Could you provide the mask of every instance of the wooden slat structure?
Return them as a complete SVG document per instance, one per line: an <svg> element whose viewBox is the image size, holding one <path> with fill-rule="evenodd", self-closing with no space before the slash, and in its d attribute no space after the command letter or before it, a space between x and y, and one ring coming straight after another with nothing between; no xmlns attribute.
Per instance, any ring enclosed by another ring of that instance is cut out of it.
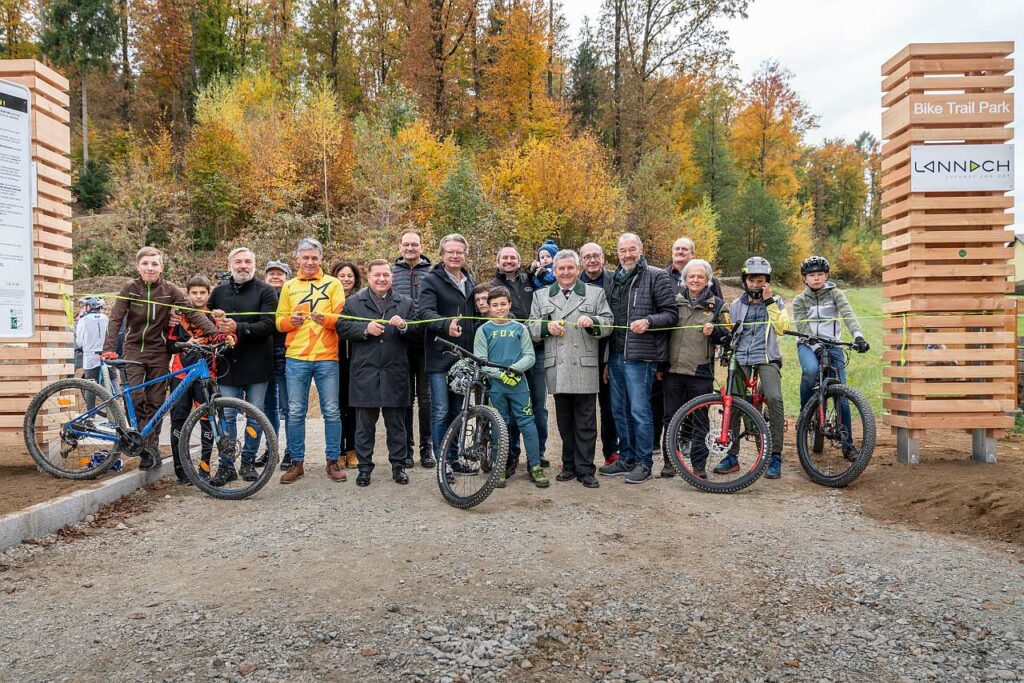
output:
<svg viewBox="0 0 1024 683"><path fill-rule="evenodd" d="M37 202L33 212L33 279L35 335L26 340L0 342L0 446L24 449L22 422L26 408L34 393L50 382L73 374L73 340L64 311L61 291L71 292L71 179L68 80L36 60L0 60L0 78L26 86L31 91L32 131L32 159L37 169Z"/></svg>
<svg viewBox="0 0 1024 683"><path fill-rule="evenodd" d="M1016 307L1009 297L1013 233L1012 198L1004 192L911 192L911 146L926 144L1004 144L1012 139L1013 103L1013 42L908 44L882 66L882 127L883 277L884 311L893 316L884 322L884 422L895 431L900 462L918 461L918 441L925 431L944 429L972 430L975 460L995 461L997 437L1013 424L1016 388Z"/></svg>

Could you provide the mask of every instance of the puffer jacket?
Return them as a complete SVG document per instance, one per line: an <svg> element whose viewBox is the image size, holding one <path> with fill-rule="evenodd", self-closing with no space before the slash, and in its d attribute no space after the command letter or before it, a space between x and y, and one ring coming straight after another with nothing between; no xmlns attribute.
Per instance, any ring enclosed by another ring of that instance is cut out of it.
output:
<svg viewBox="0 0 1024 683"><path fill-rule="evenodd" d="M682 328L673 330L670 337L668 371L675 374L695 376L705 378L714 378L714 347L728 337L728 329L722 324L723 318L724 301L714 294L713 288L708 286L701 293L696 300L691 302L684 289L677 292L678 318L677 327ZM708 322L717 325L710 336L703 335L702 327Z"/></svg>
<svg viewBox="0 0 1024 683"><path fill-rule="evenodd" d="M864 333L856 315L845 294L831 281L827 281L818 291L807 288L793 300L793 312L796 328L800 332L834 340L840 340L841 326L844 321L853 338L864 338Z"/></svg>
<svg viewBox="0 0 1024 683"><path fill-rule="evenodd" d="M429 258L421 255L420 262L412 268L400 257L392 265L393 280L392 287L393 291L416 304L418 301L421 288L424 278L428 275L433 265Z"/></svg>
<svg viewBox="0 0 1024 683"><path fill-rule="evenodd" d="M623 352L626 361L664 362L668 360L669 331L659 331L659 328L669 328L676 324L678 315L675 297L676 284L664 270L647 264L646 259L641 257L636 267L637 272L624 287L614 284L612 290L611 308L616 314L614 325L627 326L636 320L645 319L650 323L650 329L643 334L636 334L629 330L616 329L613 333L623 340ZM615 272L614 278L621 274L621 265ZM616 349L616 343L613 338L612 347ZM625 297L625 301L616 300L620 297Z"/></svg>

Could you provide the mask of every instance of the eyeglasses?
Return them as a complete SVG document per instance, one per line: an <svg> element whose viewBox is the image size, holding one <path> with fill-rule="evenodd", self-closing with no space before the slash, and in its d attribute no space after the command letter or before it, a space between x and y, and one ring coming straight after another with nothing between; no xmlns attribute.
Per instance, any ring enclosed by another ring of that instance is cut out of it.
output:
<svg viewBox="0 0 1024 683"><path fill-rule="evenodd" d="M588 261L599 260L602 256L599 254L586 254L581 256L582 261Z"/></svg>
<svg viewBox="0 0 1024 683"><path fill-rule="evenodd" d="M446 250L445 253L446 255L455 256L465 256L466 252L464 251Z"/></svg>

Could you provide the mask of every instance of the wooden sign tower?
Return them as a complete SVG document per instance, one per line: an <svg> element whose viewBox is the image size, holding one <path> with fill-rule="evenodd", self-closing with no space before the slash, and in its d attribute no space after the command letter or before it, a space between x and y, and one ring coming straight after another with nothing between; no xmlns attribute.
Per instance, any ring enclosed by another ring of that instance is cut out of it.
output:
<svg viewBox="0 0 1024 683"><path fill-rule="evenodd" d="M899 461L917 463L919 438L929 430L964 429L973 433L973 458L992 462L996 456L996 438L1014 423L1016 319L1014 301L1009 298L1013 233L1012 199L1003 184L1012 185L1012 151L1004 147L1012 138L1013 105L1012 42L910 44L882 65L882 184L884 312L890 314L884 323L884 422L896 431Z"/></svg>

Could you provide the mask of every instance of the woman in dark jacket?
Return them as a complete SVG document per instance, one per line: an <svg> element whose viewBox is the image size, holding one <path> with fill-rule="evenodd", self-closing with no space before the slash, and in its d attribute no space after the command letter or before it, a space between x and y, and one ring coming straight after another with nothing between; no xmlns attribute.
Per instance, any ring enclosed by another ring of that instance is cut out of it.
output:
<svg viewBox="0 0 1024 683"><path fill-rule="evenodd" d="M351 347L350 342L339 337L338 347L339 373L339 404L342 416L342 434L341 451L345 467L352 469L358 465L355 451L355 434L356 420L355 411L349 406L349 380L351 360ZM341 313L347 313L347 300L361 289L361 278L358 267L350 261L340 261L332 267L331 274L342 283L346 299L346 308Z"/></svg>
<svg viewBox="0 0 1024 683"><path fill-rule="evenodd" d="M712 269L708 262L694 258L683 267L681 285L676 294L678 309L678 322L669 339L669 359L663 383L664 417L667 437L667 427L677 410L693 398L713 391L715 346L723 341L728 334L723 322L724 301L715 295L711 287ZM705 477L707 451L702 439L695 439L691 455L691 465L698 476ZM665 448L665 469L672 473L674 467L669 461L669 452ZM704 424L706 430L707 421L705 417Z"/></svg>

